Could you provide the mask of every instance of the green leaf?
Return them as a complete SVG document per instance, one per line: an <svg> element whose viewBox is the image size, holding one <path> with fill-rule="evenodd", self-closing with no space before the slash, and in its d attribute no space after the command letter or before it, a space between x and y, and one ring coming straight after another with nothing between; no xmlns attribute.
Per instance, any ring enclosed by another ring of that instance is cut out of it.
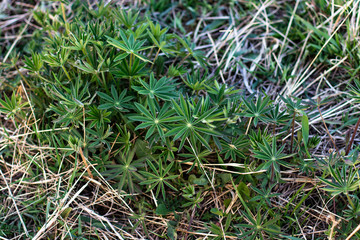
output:
<svg viewBox="0 0 360 240"><path fill-rule="evenodd" d="M310 157L310 153L308 152L308 148L309 132L309 122L308 118L306 114L305 113L302 117L302 135L303 139L306 152L308 156L309 157Z"/></svg>
<svg viewBox="0 0 360 240"><path fill-rule="evenodd" d="M209 211L214 214L222 217L223 216L223 212L222 212L216 208L213 208Z"/></svg>
<svg viewBox="0 0 360 240"><path fill-rule="evenodd" d="M250 191L248 187L244 182L240 182L237 188L238 192L241 194L244 199L249 198L250 196Z"/></svg>
<svg viewBox="0 0 360 240"><path fill-rule="evenodd" d="M302 133L303 139L305 146L307 146L309 137L309 121L307 115L303 115L302 118Z"/></svg>
<svg viewBox="0 0 360 240"><path fill-rule="evenodd" d="M71 212L73 210L71 209L73 208L70 207L66 208L61 214L61 216L65 221Z"/></svg>
<svg viewBox="0 0 360 240"><path fill-rule="evenodd" d="M151 150L148 146L148 144L144 141L140 139L138 139L135 144L135 146L136 152L135 150L136 155L138 158L149 157L151 154Z"/></svg>

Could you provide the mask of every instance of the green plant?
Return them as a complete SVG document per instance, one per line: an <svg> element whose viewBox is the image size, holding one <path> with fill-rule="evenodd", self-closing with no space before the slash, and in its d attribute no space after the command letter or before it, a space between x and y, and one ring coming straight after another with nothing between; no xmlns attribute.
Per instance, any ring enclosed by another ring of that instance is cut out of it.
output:
<svg viewBox="0 0 360 240"><path fill-rule="evenodd" d="M191 74L187 74L185 80L184 78L182 79L185 84L194 91L192 92L194 93L199 93L200 90L205 90L206 86L207 78L206 80L205 73L202 77L199 69L198 71L197 69L196 73L189 75Z"/></svg>
<svg viewBox="0 0 360 240"><path fill-rule="evenodd" d="M171 189L175 191L177 191L177 189L170 183L172 179L174 179L178 177L178 175L170 175L170 172L174 163L175 162L172 162L168 165L163 165L163 161L164 160L160 159L156 168L153 163L148 158L147 163L151 170L151 172L141 171L140 172L142 175L146 177L146 180L141 182L142 185L147 185L147 191L150 191L156 188L156 191L155 196L158 197L161 189L163 199L167 198L166 197L166 193L165 186L167 186Z"/></svg>
<svg viewBox="0 0 360 240"><path fill-rule="evenodd" d="M141 121L142 123L136 127L135 131L136 130L151 127L146 131L145 139L149 139L153 135L152 142L157 141L159 137L165 142L165 132L170 129L169 123L176 122L182 120L182 118L174 115L174 111L170 109L170 103L165 103L160 109L159 105L155 104L153 100L150 98L148 102L149 106L149 110L139 103L135 103L135 105L139 111L139 112L143 114L142 116L130 116L129 118L134 121Z"/></svg>
<svg viewBox="0 0 360 240"><path fill-rule="evenodd" d="M245 159L245 154L244 154L246 147L249 147L248 140L243 137L239 137L238 139L233 139L232 141L228 142L221 140L222 151L219 153L224 154L225 154L225 158L228 159L230 156L233 161L236 161L237 157Z"/></svg>
<svg viewBox="0 0 360 240"><path fill-rule="evenodd" d="M294 139L295 123L296 116L300 113L304 115L305 114L304 111L306 108L306 107L301 99L293 98L297 101L293 101L292 98L293 97L286 97L280 96L283 101L286 105L289 111L289 115L292 116L292 120L291 127L292 125L291 131L291 135L290 152L292 152Z"/></svg>
<svg viewBox="0 0 360 240"><path fill-rule="evenodd" d="M273 135L275 134L276 126L281 124L285 124L290 119L288 113L285 111L281 111L280 108L280 104L276 104L266 115L267 121L268 121L273 124Z"/></svg>
<svg viewBox="0 0 360 240"><path fill-rule="evenodd" d="M270 207L271 207L271 201L270 203L271 198L274 198L280 195L281 194L276 193L272 193L272 191L274 187L276 184L274 184L266 189L263 185L261 189L260 189L253 186L250 187L255 191L256 195L249 201L259 201L260 206L261 205L266 204Z"/></svg>
<svg viewBox="0 0 360 240"><path fill-rule="evenodd" d="M134 37L135 33L128 33L129 37L127 37L124 31L120 29L119 31L122 42L111 37L107 36L109 44L123 51L125 53L119 54L118 54L114 60L114 61L118 61L130 56L130 66L132 66L132 62L134 61L134 57L138 58L143 61L145 62L149 62L150 61L143 56L138 53L140 52L150 48L149 46L142 47L144 46L146 40L138 41L138 43L135 39L139 36ZM142 29L140 27L140 34L139 33L136 35L140 35Z"/></svg>
<svg viewBox="0 0 360 240"><path fill-rule="evenodd" d="M9 118L15 118L24 119L25 117L25 113L23 110L24 107L28 105L28 102L23 102L21 96L16 96L15 93L14 91L10 99L6 94L5 96L5 100L0 99L0 105L1 103L0 112L6 114L6 117Z"/></svg>
<svg viewBox="0 0 360 240"><path fill-rule="evenodd" d="M255 103L252 102L250 98L246 99L244 97L243 102L246 107L247 107L244 113L243 113L245 117L251 117L249 118L254 120L253 121L253 122L256 127L259 121L259 120L264 121L268 120L267 119L265 115L270 109L268 107L269 102L270 104L270 99L268 96L263 98L262 96L259 96ZM249 126L251 122L251 120L250 119Z"/></svg>
<svg viewBox="0 0 360 240"><path fill-rule="evenodd" d="M187 207L196 208L194 207L200 208L200 206L199 204L205 199L201 197L202 192L200 191L199 191L196 193L194 185L188 185L182 190L183 192L182 197L183 197L188 201L182 205L183 208Z"/></svg>
<svg viewBox="0 0 360 240"><path fill-rule="evenodd" d="M349 204L348 207L349 209L344 210L344 216L350 219L354 219L358 220L360 216L360 207L359 198L355 196L354 197L354 201L353 199L352 204Z"/></svg>
<svg viewBox="0 0 360 240"><path fill-rule="evenodd" d="M110 119L108 118L111 113L105 110L98 109L97 107L89 106L90 110L88 113L87 121L90 121L90 123L89 127L92 128L95 126L98 128L104 127L107 123L110 123Z"/></svg>
<svg viewBox="0 0 360 240"><path fill-rule="evenodd" d="M280 217L280 216L270 219L268 219L269 213L269 212L262 213L259 209L256 214L255 216L251 213L242 212L242 215L246 218L247 224L239 224L236 226L240 229L241 233L241 234L238 235L239 238L244 239L265 239L267 238L265 234L266 233L269 237L271 236L272 237L279 236L281 233L279 226L278 227L276 223Z"/></svg>
<svg viewBox="0 0 360 240"><path fill-rule="evenodd" d="M118 190L128 189L132 193L136 193L137 184L145 179L143 177L139 172L139 169L145 166L145 159L141 158L135 159L136 152L136 148L135 147L127 152L120 154L116 163L117 164L105 166L108 170L102 172L102 174L108 181L112 179L118 179Z"/></svg>
<svg viewBox="0 0 360 240"><path fill-rule="evenodd" d="M331 181L322 177L319 177L320 181L321 181L329 186L327 188L323 188L323 190L330 192L333 196L338 196L336 195L342 194L346 195L350 205L354 208L354 204L350 196L350 192L352 192L359 189L360 179L358 175L358 172L352 168L348 169L350 168L346 165L342 166L340 170L340 166L330 166L329 164L328 168L330 175L333 179Z"/></svg>
<svg viewBox="0 0 360 240"><path fill-rule="evenodd" d="M132 106L129 102L135 97L131 96L125 96L127 95L127 91L125 88L119 95L114 85L112 85L111 88L111 96L101 92L97 92L97 93L101 98L105 100L105 103L101 104L98 108L104 110L110 109L115 110L122 112L128 112L132 107Z"/></svg>
<svg viewBox="0 0 360 240"><path fill-rule="evenodd" d="M207 108L203 109L204 107L203 103L204 99L196 103L192 104L189 100L185 100L184 96L180 96L180 105L173 100L172 101L175 110L178 116L182 118L171 130L167 132L165 136L172 136L174 135L173 139L176 140L181 138L179 149L180 150L183 146L187 138L194 144L197 140L201 142L207 149L212 150L209 144L202 135L203 133L206 136L218 136L219 134L214 129L209 126L209 119L220 114L216 113L216 108Z"/></svg>
<svg viewBox="0 0 360 240"><path fill-rule="evenodd" d="M176 97L177 97L175 89L176 85L174 84L170 84L168 83L172 83L171 79L164 77L158 80L155 79L153 73L150 74L149 84L143 81L144 80L139 80L139 81L142 86L133 86L133 90L134 89L140 94L145 95L152 99L156 97L163 100L170 100Z"/></svg>
<svg viewBox="0 0 360 240"><path fill-rule="evenodd" d="M360 98L360 81L356 79L353 81L355 82L355 86L350 86L350 90L352 98L353 98L357 101L355 102L359 102ZM349 154L350 151L355 138L355 136L359 127L360 123L360 117L356 123L354 131L350 141L346 150L346 155Z"/></svg>
<svg viewBox="0 0 360 240"><path fill-rule="evenodd" d="M283 160L283 159L291 157L291 155L287 155L283 153L283 151L285 147L285 145L282 146L278 149L277 147L276 138L272 137L272 143L271 147L270 144L266 141L262 144L258 143L259 150L255 150L253 151L254 155L254 157L265 161L260 165L259 165L258 169L270 170L271 172L271 182L275 176L278 182L280 179L280 166L288 166L288 163Z"/></svg>

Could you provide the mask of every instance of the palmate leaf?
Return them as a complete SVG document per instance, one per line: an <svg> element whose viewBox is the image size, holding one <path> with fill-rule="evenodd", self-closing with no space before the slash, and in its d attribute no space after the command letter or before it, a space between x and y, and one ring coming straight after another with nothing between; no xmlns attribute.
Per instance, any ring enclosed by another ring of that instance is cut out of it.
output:
<svg viewBox="0 0 360 240"><path fill-rule="evenodd" d="M140 171L141 174L146 177L147 180L144 181L139 184L144 185L148 185L148 190L146 191L150 191L153 190L156 186L156 193L155 195L157 198L161 190L164 201L165 199L166 191L165 189L165 185L175 191L177 191L177 189L169 182L173 179L177 178L180 175L171 175L170 172L174 163L175 162L171 162L167 167L163 166L163 159L160 158L158 167L155 167L151 160L147 160L147 165L150 167L150 171Z"/></svg>
<svg viewBox="0 0 360 240"><path fill-rule="evenodd" d="M127 13L123 10L117 11L119 10L113 10L112 12L115 17L127 28L130 29L136 25L137 17L138 19L139 12L138 12L134 14L133 13L132 11L127 11Z"/></svg>
<svg viewBox="0 0 360 240"><path fill-rule="evenodd" d="M205 86L210 97L214 102L216 104L221 105L227 99L228 99L233 96L237 93L239 93L240 89L236 89L233 87L229 87L225 84L219 84L215 79L213 85L214 86L205 85Z"/></svg>
<svg viewBox="0 0 360 240"><path fill-rule="evenodd" d="M342 165L341 171L339 166L331 166L329 165L328 167L332 180L324 179L326 178L319 177L319 180L329 186L325 188L322 189L329 192L334 196L338 195L342 193L347 195L348 193L356 190L359 188L360 180L358 177L357 172L352 168L349 169L347 165L343 166Z"/></svg>
<svg viewBox="0 0 360 240"><path fill-rule="evenodd" d="M279 124L283 124L290 120L291 118L287 113L286 111L280 110L280 104L276 104L276 106L271 108L269 112L267 113L266 114L265 118L270 122L277 125Z"/></svg>
<svg viewBox="0 0 360 240"><path fill-rule="evenodd" d="M69 35L69 38L70 46L64 46L64 48L78 51L86 49L86 47L90 39L90 34L89 34L85 32L80 32L78 36L71 32Z"/></svg>
<svg viewBox="0 0 360 240"><path fill-rule="evenodd" d="M139 93L139 94L146 95L151 98L157 97L164 100L170 100L176 97L177 97L176 90L175 91L176 84L172 83L171 79L164 77L158 80L156 80L153 73L150 74L149 84L142 80L138 80L142 86L133 86L131 87Z"/></svg>
<svg viewBox="0 0 360 240"><path fill-rule="evenodd" d="M265 97L259 96L255 103L254 104L251 98L247 99L243 98L243 102L245 105L247 109L245 110L243 115L246 117L250 117L253 118L253 122L256 127L259 120L266 122L267 118L266 119L265 114L271 109L267 107L270 102L270 98L267 96Z"/></svg>
<svg viewBox="0 0 360 240"><path fill-rule="evenodd" d="M86 134L87 132L89 136L86 137L86 139L88 143L86 143L89 149L94 148L103 147L101 146L106 146L109 151L111 148L111 146L109 142L109 138L113 133L111 130L111 128L109 124L106 129L105 127L102 128L96 128L94 129L86 128Z"/></svg>
<svg viewBox="0 0 360 240"><path fill-rule="evenodd" d="M201 66L201 67L206 68L207 63L208 64L205 57L201 51L197 50L195 50L195 44L191 43L191 40L184 38L181 37L175 34L168 34L168 39L174 39L174 38L178 40L188 52L188 55L190 55L196 59L197 61Z"/></svg>
<svg viewBox="0 0 360 240"><path fill-rule="evenodd" d="M81 70L85 73L96 75L98 73L98 69L95 69L92 65L85 61L80 61L75 64L71 64L75 67Z"/></svg>
<svg viewBox="0 0 360 240"><path fill-rule="evenodd" d="M197 91L204 90L206 86L206 82L209 80L205 77L207 74L203 74L203 76L201 76L199 68L195 73L186 75L186 79L181 78L185 84L194 91L199 92Z"/></svg>
<svg viewBox="0 0 360 240"><path fill-rule="evenodd" d="M67 126L70 124L78 125L83 123L83 111L84 107L92 103L93 100L96 95L91 97L89 90L89 84L87 81L84 85L80 79L76 79L74 83L71 84L70 89L64 86L58 87L54 85L50 88L44 88L48 96L58 103L51 103L49 109L46 111L54 111L58 117L55 121L62 124L62 126Z"/></svg>
<svg viewBox="0 0 360 240"><path fill-rule="evenodd" d="M181 139L179 150L182 148L187 138L196 146L196 140L200 141L209 151L211 148L208 142L203 136L220 136L220 134L212 128L206 124L208 118L209 119L216 114L217 117L216 108L211 108L201 113L202 108L201 107L204 102L200 100L195 106L191 104L189 100L185 100L185 99L181 94L180 99L180 105L174 100L172 100L172 104L178 116L182 116L182 120L179 123L171 125L174 127L164 136L174 136L173 140Z"/></svg>
<svg viewBox="0 0 360 240"><path fill-rule="evenodd" d="M97 92L97 93L106 103L100 105L98 108L103 110L110 109L115 109L121 112L128 112L128 109L134 108L133 107L129 102L135 97L131 96L126 96L127 92L127 89L124 89L119 95L114 85L112 85L111 88L111 96L101 92Z"/></svg>
<svg viewBox="0 0 360 240"><path fill-rule="evenodd" d="M25 60L24 61L25 65L24 68L35 73L39 73L43 66L43 62L40 54L32 53L32 55L31 59L26 56L24 56Z"/></svg>
<svg viewBox="0 0 360 240"><path fill-rule="evenodd" d="M268 187L264 187L263 185L261 189L254 187L256 186L251 186L251 188L258 194L254 196L256 197L251 198L250 201L250 202L255 201L259 201L261 205L262 204L268 204L269 207L271 207L271 203L270 199L273 198L274 198L280 195L279 193L272 193L272 190L276 183Z"/></svg>
<svg viewBox="0 0 360 240"><path fill-rule="evenodd" d="M199 99L192 99L194 98L189 99L190 102L194 109L194 115L192 115L196 118L202 117L202 118L201 122L205 124L211 128L216 128L215 123L216 122L221 122L227 120L227 119L228 118L224 117L224 112L221 110L217 108L214 109L211 114L207 114L207 110L208 111L212 108L213 108L214 103L212 102L210 97L206 96L207 97L202 97Z"/></svg>
<svg viewBox="0 0 360 240"><path fill-rule="evenodd" d="M89 127L92 128L95 126L97 127L95 128L103 128L108 123L110 123L110 119L108 118L111 113L105 110L98 109L97 107L93 106L89 106L90 110L87 114L87 116L86 120L91 122Z"/></svg>
<svg viewBox="0 0 360 240"><path fill-rule="evenodd" d="M148 20L148 24L150 29L149 33L151 33L150 37L157 42L160 42L162 37L165 36L166 32L167 32L167 28L161 29L161 27L159 23L154 24L152 21Z"/></svg>
<svg viewBox="0 0 360 240"><path fill-rule="evenodd" d="M176 122L182 120L182 117L177 116L173 116L175 112L174 110L170 110L170 103L165 103L159 110L159 106L155 105L154 101L150 99L149 102L149 110L142 105L138 103L134 104L142 115L137 115L129 116L129 119L133 121L138 121L143 122L137 126L135 130L146 128L148 128L145 138L146 140L152 136L157 135L165 142L165 132L170 128L169 123Z"/></svg>
<svg viewBox="0 0 360 240"><path fill-rule="evenodd" d="M246 224L237 224L236 226L240 228L242 233L238 236L240 240L241 239L247 239L245 240L255 239L266 239L263 234L264 232L270 236L272 236L271 239L277 235L282 234L280 227L275 223L282 217L278 216L274 218L270 219L268 219L269 212L263 213L262 213L260 208L255 216L251 215L253 214L249 214L246 212L242 211L242 215L246 217L248 223Z"/></svg>
<svg viewBox="0 0 360 240"><path fill-rule="evenodd" d="M355 85L349 85L349 87L348 87L350 91L352 98L353 98L357 101L355 102L360 102L360 81L358 79L354 79L354 81Z"/></svg>
<svg viewBox="0 0 360 240"><path fill-rule="evenodd" d="M194 153L192 148L188 146L185 145L186 153L181 153L177 155L180 156L184 158L183 162L193 162L199 164L199 160L201 163L206 162L208 163L208 156L213 152L206 149L200 152L196 153Z"/></svg>
<svg viewBox="0 0 360 240"><path fill-rule="evenodd" d="M0 113L4 113L9 118L11 118L15 116L21 112L22 108L26 106L29 103L27 102L22 103L21 104L22 100L21 96L16 96L14 91L10 99L6 94L5 96L5 100L0 99Z"/></svg>
<svg viewBox="0 0 360 240"><path fill-rule="evenodd" d="M147 40L136 41L133 34L132 33L128 39L125 33L125 32L120 29L121 30L119 30L122 41L120 41L108 36L106 36L108 39L108 43L113 46L125 52L121 54L114 60L116 61L120 60L132 54L137 58L138 58L145 62L152 62L143 56L138 53L142 51L143 51L152 47L153 46L149 46L143 47L143 46L146 41Z"/></svg>
<svg viewBox="0 0 360 240"><path fill-rule="evenodd" d="M44 89L49 92L48 93L49 96L60 103L65 105L70 108L78 107L82 107L85 105L90 104L95 96L95 95L91 97L90 93L89 92L89 83L87 82L84 84L79 78L74 81L76 82L71 84L70 88L68 88L62 85L61 88L57 86L53 85L52 88Z"/></svg>
<svg viewBox="0 0 360 240"><path fill-rule="evenodd" d="M66 127L70 125L71 124L77 126L82 123L83 117L83 109L80 107L74 107L70 108L63 104L60 104L56 105L50 104L50 105L47 111L54 111L57 117L54 121L56 123L60 123L62 127Z"/></svg>
<svg viewBox="0 0 360 240"><path fill-rule="evenodd" d="M169 67L167 75L170 77L180 77L184 74L188 72L187 71L185 67L181 65L182 66L176 65L178 66L170 65L170 67Z"/></svg>
<svg viewBox="0 0 360 240"><path fill-rule="evenodd" d="M155 46L159 49L158 50L157 56L160 51L161 51L167 56L169 55L167 54L174 55L174 53L179 53L179 52L171 48L170 47L166 38L166 37L165 33L159 33L162 35L155 36L152 34L153 30L149 31L149 29L147 32ZM156 25L160 27L158 24ZM151 26L152 22L150 25ZM160 32L162 32L161 30Z"/></svg>
<svg viewBox="0 0 360 240"><path fill-rule="evenodd" d="M132 65L130 65L130 62L125 59L121 61L121 62L116 69L112 69L111 72L117 77L122 78L133 79L145 76L149 73L144 69L146 63L142 62L137 58L135 58L135 59L132 63Z"/></svg>
<svg viewBox="0 0 360 240"><path fill-rule="evenodd" d="M55 54L51 53L48 53L44 55L42 55L42 59L52 67L62 67L67 61L70 56L70 50L66 50L65 48L60 48L62 49Z"/></svg>
<svg viewBox="0 0 360 240"><path fill-rule="evenodd" d="M269 143L272 141L272 137L270 134L267 129L261 130L261 129L257 131L251 130L249 134L249 139L251 143L253 149L258 150L260 150L259 145L259 144L263 144L265 141Z"/></svg>
<svg viewBox="0 0 360 240"><path fill-rule="evenodd" d="M116 165L107 165L106 168L107 170L101 173L105 178L108 182L109 180L114 179L119 180L119 184L118 186L119 190L127 189L130 193L134 193L136 189L136 183L143 181L144 179L138 171L145 166L144 160L146 159L142 158L136 159L135 156L136 148L134 146L130 151L123 153L122 151L120 154Z"/></svg>
<svg viewBox="0 0 360 240"><path fill-rule="evenodd" d="M287 97L280 96L280 97L290 111L289 112L290 115L299 113L304 114L305 114L304 110L308 107L302 103L304 102L302 100L298 98L292 97L287 96ZM293 101L293 99L295 100L297 101Z"/></svg>
<svg viewBox="0 0 360 240"><path fill-rule="evenodd" d="M288 165L285 161L281 160L292 156L293 155L287 155L282 153L285 147L285 145L281 146L279 149L277 148L276 139L274 136L272 139L272 143L271 147L270 144L266 141L264 141L264 144L258 144L259 150L253 150L254 156L254 157L265 161L265 162L258 167L257 170L271 170L273 174L274 172L277 179L279 179L280 175L280 165L287 167L288 167Z"/></svg>
<svg viewBox="0 0 360 240"><path fill-rule="evenodd" d="M229 142L227 142L223 140L219 141L221 142L222 149L221 154L225 154L225 158L227 159L231 157L233 161L237 159L237 157L244 159L245 157L244 152L247 147L249 147L249 140L248 140L243 137L239 137L239 138L233 140Z"/></svg>

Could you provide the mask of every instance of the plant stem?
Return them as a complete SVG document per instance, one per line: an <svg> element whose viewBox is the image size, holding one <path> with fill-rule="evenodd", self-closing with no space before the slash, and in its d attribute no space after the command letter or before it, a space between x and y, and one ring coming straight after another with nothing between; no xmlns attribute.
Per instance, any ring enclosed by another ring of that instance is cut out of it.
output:
<svg viewBox="0 0 360 240"><path fill-rule="evenodd" d="M71 80L71 79L66 69L62 64L61 66L64 71L66 75L69 80L70 82Z"/></svg>
<svg viewBox="0 0 360 240"><path fill-rule="evenodd" d="M148 53L148 58L150 58L152 56L153 50L155 46L154 44L153 47L152 46L149 54Z"/></svg>
<svg viewBox="0 0 360 240"><path fill-rule="evenodd" d="M350 197L347 191L346 193L345 193L349 202L349 204L350 204L353 209L354 207L354 206L353 202Z"/></svg>
<svg viewBox="0 0 360 240"><path fill-rule="evenodd" d="M90 169L89 168L89 164L88 166L87 160L83 153L81 146L79 149L79 153L82 159L86 169L90 178L94 179L93 175L92 174Z"/></svg>
<svg viewBox="0 0 360 240"><path fill-rule="evenodd" d="M152 69L158 56L158 54L159 54L161 49L159 48L156 54L152 64L151 66L151 70Z"/></svg>
<svg viewBox="0 0 360 240"><path fill-rule="evenodd" d="M360 118L359 118L355 126L355 127L352 137L346 150L346 154L347 156L350 151L356 135L358 129L360 124Z"/></svg>
<svg viewBox="0 0 360 240"><path fill-rule="evenodd" d="M270 183L272 183L274 178L274 173L275 169L274 168L274 164L272 164L271 167L271 174Z"/></svg>
<svg viewBox="0 0 360 240"><path fill-rule="evenodd" d="M37 72L34 74L37 74L35 75L39 77L39 79L43 80L48 83L53 84L54 84L54 83L44 77L40 75L41 74Z"/></svg>
<svg viewBox="0 0 360 240"><path fill-rule="evenodd" d="M180 62L178 65L181 66L184 62L191 54L192 53L188 53Z"/></svg>
<svg viewBox="0 0 360 240"><path fill-rule="evenodd" d="M273 127L273 136L275 136L276 130L276 124L274 122Z"/></svg>
<svg viewBox="0 0 360 240"><path fill-rule="evenodd" d="M192 223L196 212L196 206L195 206L191 215L190 220L188 226L188 227L184 240L187 240L188 236L189 231L190 233Z"/></svg>

